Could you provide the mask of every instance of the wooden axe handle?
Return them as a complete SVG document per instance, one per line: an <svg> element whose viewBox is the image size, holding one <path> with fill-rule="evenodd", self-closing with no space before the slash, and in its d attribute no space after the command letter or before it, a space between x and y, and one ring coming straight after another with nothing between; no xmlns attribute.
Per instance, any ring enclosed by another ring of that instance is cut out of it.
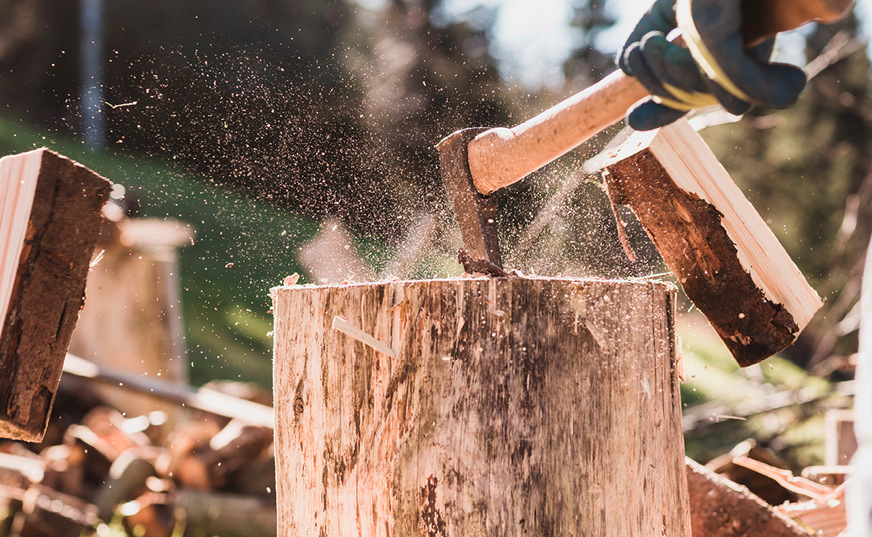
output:
<svg viewBox="0 0 872 537"><path fill-rule="evenodd" d="M593 85L521 124L512 128L494 128L480 134L468 144L469 169L477 190L486 195L515 182L578 146L605 128L621 120L632 105L650 94L636 79L616 71ZM852 0L744 0L743 5L743 20L751 24L745 24L744 41L752 44L781 31L795 28L813 20L831 22L846 12Z"/></svg>

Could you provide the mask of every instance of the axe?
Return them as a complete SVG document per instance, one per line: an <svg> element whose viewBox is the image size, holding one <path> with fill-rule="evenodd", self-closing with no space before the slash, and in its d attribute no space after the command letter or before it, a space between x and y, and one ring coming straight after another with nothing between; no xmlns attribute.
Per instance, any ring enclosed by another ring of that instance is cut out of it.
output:
<svg viewBox="0 0 872 537"><path fill-rule="evenodd" d="M649 94L641 83L618 70L598 82L523 123L511 128L475 128L463 129L448 136L437 144L442 178L467 251L475 258L486 259L501 268L501 257L497 240L495 200L487 196L500 188L511 185L583 143L606 128L620 121L631 106ZM750 46L779 32L796 28L810 21L833 22L843 15L851 4L851 0L745 0L743 4L744 42Z"/></svg>
<svg viewBox="0 0 872 537"><path fill-rule="evenodd" d="M820 301L765 225L746 228L742 215L722 223L721 214L736 205L741 215L755 214L705 145L695 145L694 153L718 173L703 179L703 184L685 200L688 191L669 180L670 166L665 162L655 162L650 172L664 178L662 189L655 194L673 201L678 223L658 227L665 217L647 208L638 215L642 200L631 205L669 268L676 273L686 293L707 317L741 366L754 364L790 345L820 305ZM624 117L626 110L649 93L638 81L616 71L601 81L514 128L468 128L453 133L438 143L442 176L468 255L462 261L466 267L471 259L476 261L474 272L503 275L496 223L497 201L490 194L521 179L574 148ZM743 20L755 20L743 33L746 45L813 20L832 22L845 12L851 0L766 0L743 3ZM739 243L734 249L729 232L741 226L743 236L761 234L750 242L759 255L749 257L767 261L775 257L777 265L786 266L800 293L788 287L783 291L761 281ZM627 177L634 175L613 163L611 180L606 181L613 204L633 198ZM730 183L737 194L717 205L717 200L706 203L707 182ZM638 143L627 161L632 170L640 169L638 162L670 158ZM671 139L681 142L694 136L690 128L665 129L662 143L672 152ZM685 204L701 200L696 214L687 213ZM720 233L719 247L713 248L707 242L714 232ZM653 191L648 188L640 196L651 199ZM712 233L700 234L700 229L710 229Z"/></svg>

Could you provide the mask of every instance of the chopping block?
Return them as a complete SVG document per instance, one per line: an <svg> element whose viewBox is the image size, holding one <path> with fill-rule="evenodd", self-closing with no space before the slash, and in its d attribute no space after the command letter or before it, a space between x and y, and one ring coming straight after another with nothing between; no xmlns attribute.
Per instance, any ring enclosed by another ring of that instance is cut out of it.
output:
<svg viewBox="0 0 872 537"><path fill-rule="evenodd" d="M587 535L609 536L648 535L690 537L674 324L676 288L672 285L647 281L576 280L556 278L502 277L387 282L330 286L289 286L273 288L275 441L279 535L383 536L396 535L461 536Z"/></svg>

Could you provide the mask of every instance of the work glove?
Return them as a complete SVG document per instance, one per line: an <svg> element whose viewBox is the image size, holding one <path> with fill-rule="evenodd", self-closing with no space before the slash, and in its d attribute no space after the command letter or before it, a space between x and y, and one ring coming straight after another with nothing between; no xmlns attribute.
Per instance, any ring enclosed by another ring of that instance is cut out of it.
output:
<svg viewBox="0 0 872 537"><path fill-rule="evenodd" d="M617 64L623 72L638 79L653 95L630 108L627 117L628 125L637 130L651 130L675 121L692 109L719 104L732 114L742 115L754 104L772 108L785 108L794 104L806 83L805 73L798 67L770 62L774 38L748 49L743 46L741 23L741 0L656 0L632 32L617 57ZM667 40L667 35L677 28L681 31L684 46Z"/></svg>

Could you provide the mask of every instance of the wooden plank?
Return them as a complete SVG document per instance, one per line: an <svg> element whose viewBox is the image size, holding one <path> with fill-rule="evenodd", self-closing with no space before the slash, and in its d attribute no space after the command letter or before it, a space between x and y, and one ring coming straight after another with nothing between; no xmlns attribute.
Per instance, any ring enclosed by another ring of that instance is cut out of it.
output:
<svg viewBox="0 0 872 537"><path fill-rule="evenodd" d="M826 434L825 451L825 464L832 466L839 465L848 465L858 449L858 444L855 430L854 409L831 409L826 412L825 419Z"/></svg>
<svg viewBox="0 0 872 537"><path fill-rule="evenodd" d="M668 537L689 535L673 317L675 287L661 283L513 277L485 279L467 278L317 287L292 286L273 289L275 319L274 392L276 415L275 439L279 535L384 536L392 535L593 535L604 536L655 535ZM380 343L383 350L331 328L337 316Z"/></svg>
<svg viewBox="0 0 872 537"><path fill-rule="evenodd" d="M0 218L0 243L4 244L0 253L0 299L2 326L0 333L0 436L38 442L44 434L71 335L84 301L84 288L92 254L102 226L101 208L108 198L111 186L107 180L78 164L46 149L0 158L0 204L3 208Z"/></svg>
<svg viewBox="0 0 872 537"><path fill-rule="evenodd" d="M670 270L675 274L687 295L707 317L740 365L745 366L761 361L791 344L823 303L763 220L739 189L702 139L685 120L681 120L658 130L633 134L609 159L604 174L612 203L630 206L651 238Z"/></svg>

